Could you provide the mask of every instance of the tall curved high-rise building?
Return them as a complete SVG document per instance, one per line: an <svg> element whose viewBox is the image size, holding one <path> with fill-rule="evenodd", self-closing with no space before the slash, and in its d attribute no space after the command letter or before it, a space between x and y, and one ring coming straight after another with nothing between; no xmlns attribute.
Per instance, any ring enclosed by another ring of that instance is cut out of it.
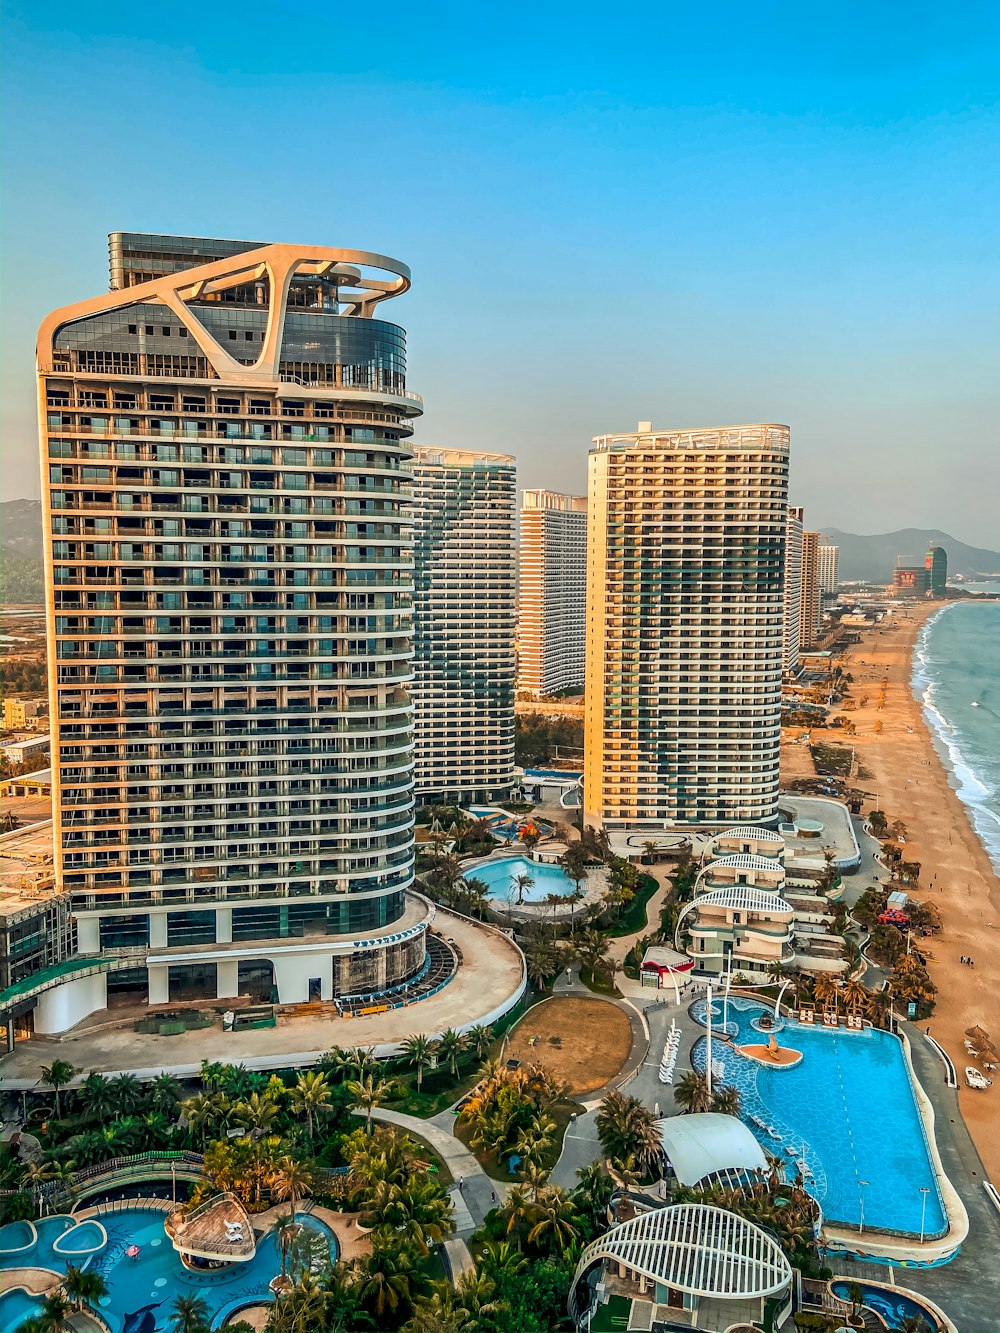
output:
<svg viewBox="0 0 1000 1333"><path fill-rule="evenodd" d="M55 311L43 323L38 343L57 879L72 913L76 967L38 1002L36 1028L55 1032L119 998L157 1002L247 995L289 1002L386 992L414 977L425 965L428 904L410 895L413 863L411 665L412 554L407 524L409 439L421 400L406 388L404 331L378 316L384 301L409 289L407 268L381 255L327 248L114 233L111 237L111 293Z"/></svg>
<svg viewBox="0 0 1000 1333"><path fill-rule="evenodd" d="M777 815L789 430L781 424L742 425L694 430L656 430L642 422L638 432L596 438L589 460L588 600L584 802L584 822L613 829L653 830L679 824L743 823L771 819Z"/></svg>

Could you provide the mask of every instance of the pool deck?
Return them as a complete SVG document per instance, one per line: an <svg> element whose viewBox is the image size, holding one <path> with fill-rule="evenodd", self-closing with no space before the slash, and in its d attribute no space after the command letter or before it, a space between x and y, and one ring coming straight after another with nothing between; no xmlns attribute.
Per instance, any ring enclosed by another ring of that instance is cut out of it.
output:
<svg viewBox="0 0 1000 1333"><path fill-rule="evenodd" d="M460 947L463 961L454 978L439 992L405 1007L359 1017L287 1017L272 1029L225 1031L220 1027L188 1032L177 1037L135 1033L131 1018L141 1017L145 1009L138 1009L119 1025L109 1026L105 1010L58 1038L35 1038L21 1043L0 1062L4 1089L8 1092L38 1087L40 1066L56 1059L69 1060L82 1071L70 1086L77 1086L89 1071L112 1073L129 1072L148 1080L163 1071L187 1078L198 1073L202 1059L246 1064L248 1068L262 1070L312 1065L333 1047L372 1047L377 1057L391 1055L414 1033L437 1035L450 1028L464 1030L478 1023L494 1021L498 1011L511 1006L525 985L524 962L519 949L501 932L439 907L435 926Z"/></svg>

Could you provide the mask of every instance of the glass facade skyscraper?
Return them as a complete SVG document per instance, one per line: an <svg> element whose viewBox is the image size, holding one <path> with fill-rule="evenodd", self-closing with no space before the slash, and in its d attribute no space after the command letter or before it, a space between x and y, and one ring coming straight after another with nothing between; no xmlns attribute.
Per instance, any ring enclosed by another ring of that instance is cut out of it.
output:
<svg viewBox="0 0 1000 1333"><path fill-rule="evenodd" d="M514 782L514 642L516 579L514 551L516 487L514 458L508 455L418 446L412 463L415 578L414 612L415 650L413 693L415 728L415 785L419 802L459 804L505 799Z"/></svg>
<svg viewBox="0 0 1000 1333"><path fill-rule="evenodd" d="M410 287L406 267L382 256L334 249L116 233L111 236L112 293L54 312L42 325L39 348L57 878L72 905L78 957L101 957L127 947L132 963L50 992L39 1007L40 1030L56 1031L129 986L152 1003L197 996L275 995L284 1002L389 989L418 973L425 957L426 903L409 895L413 865L412 648L412 556L407 523L409 438L422 404L405 386L405 334L375 315L383 301Z"/></svg>

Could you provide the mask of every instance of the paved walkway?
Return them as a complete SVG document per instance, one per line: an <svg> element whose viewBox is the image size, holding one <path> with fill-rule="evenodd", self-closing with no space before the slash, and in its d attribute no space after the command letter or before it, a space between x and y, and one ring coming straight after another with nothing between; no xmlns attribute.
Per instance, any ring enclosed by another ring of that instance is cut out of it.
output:
<svg viewBox="0 0 1000 1333"><path fill-rule="evenodd" d="M452 1129L444 1127L433 1119L427 1120L382 1108L375 1108L372 1119L402 1128L413 1137L424 1142L442 1158L455 1183L450 1193L455 1207L456 1234L463 1238L470 1236L483 1222L487 1213L503 1201L508 1187L486 1175L474 1155L455 1137Z"/></svg>

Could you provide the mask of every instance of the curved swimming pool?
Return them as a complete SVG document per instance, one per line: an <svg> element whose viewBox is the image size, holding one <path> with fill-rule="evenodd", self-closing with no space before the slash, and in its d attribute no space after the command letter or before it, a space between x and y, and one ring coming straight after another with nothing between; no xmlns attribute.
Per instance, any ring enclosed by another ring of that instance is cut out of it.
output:
<svg viewBox="0 0 1000 1333"><path fill-rule="evenodd" d="M487 898L517 906L519 902L531 904L540 904L550 895L556 894L563 897L570 895L574 889L573 881L556 865L538 862L524 857L509 857L485 863L468 871L467 878L476 878L487 885ZM517 875L525 875L531 878L532 883L519 892L516 882Z"/></svg>
<svg viewBox="0 0 1000 1333"><path fill-rule="evenodd" d="M911 1236L933 1238L946 1234L947 1220L902 1047L894 1035L870 1028L860 1032L809 1026L786 1018L778 1043L802 1052L804 1058L797 1066L771 1069L739 1054L728 1042L713 1041L713 1063L723 1082L738 1087L742 1098L741 1115L766 1150L786 1160L789 1176L801 1170L807 1187L821 1205L826 1221ZM736 997L728 1002L728 1021L736 1026L734 1045L760 1042L751 1021L769 1011L762 1005ZM696 1069L706 1069L705 1038L698 1039L692 1057ZM695 1017L704 1020L704 999L691 1008Z"/></svg>
<svg viewBox="0 0 1000 1333"><path fill-rule="evenodd" d="M88 1270L99 1273L108 1285L108 1294L98 1304L113 1333L139 1328L144 1333L162 1333L171 1327L170 1306L179 1295L199 1296L207 1302L214 1329L220 1325L223 1317L247 1305L273 1300L268 1284L280 1270L280 1258L275 1238L269 1234L259 1239L255 1255L249 1262L210 1272L194 1273L184 1267L164 1231L165 1212L151 1209L132 1209L98 1215L108 1242L89 1259ZM53 1248L59 1237L75 1227L74 1219L62 1216L44 1219L36 1225L39 1237L29 1252L0 1257L0 1278L4 1269L22 1266L41 1267L63 1275L74 1258ZM23 1292L13 1291L0 1298L0 1331L12 1333L37 1309L37 1302ZM337 1257L337 1243L333 1232L317 1219L303 1213L298 1219L312 1236L310 1251L313 1260ZM127 1250L137 1245L137 1257L129 1259Z"/></svg>

